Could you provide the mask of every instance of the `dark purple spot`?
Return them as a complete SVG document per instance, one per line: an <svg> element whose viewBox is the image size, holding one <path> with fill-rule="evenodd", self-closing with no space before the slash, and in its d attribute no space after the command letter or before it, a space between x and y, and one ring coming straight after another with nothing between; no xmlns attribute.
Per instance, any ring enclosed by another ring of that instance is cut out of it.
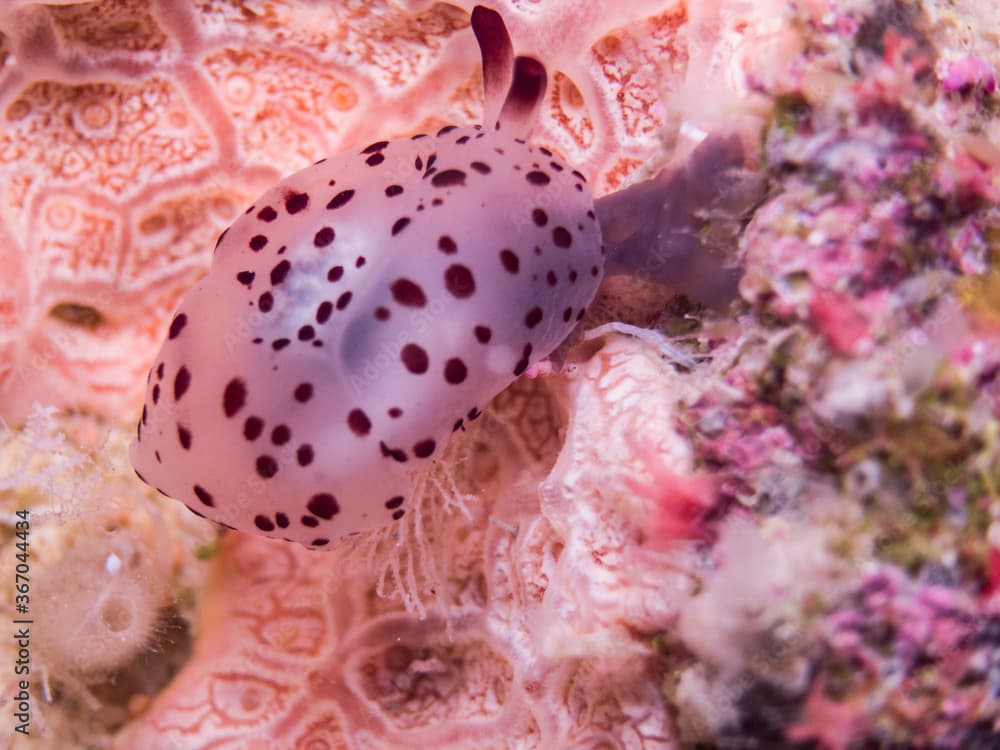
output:
<svg viewBox="0 0 1000 750"><path fill-rule="evenodd" d="M312 496L307 505L307 509L314 515L326 520L330 520L335 514L339 513L339 505L336 499L332 494L326 493L320 493Z"/></svg>
<svg viewBox="0 0 1000 750"><path fill-rule="evenodd" d="M548 157L552 157L553 153L548 149L544 147L539 146L538 148L541 153Z"/></svg>
<svg viewBox="0 0 1000 750"><path fill-rule="evenodd" d="M344 271L343 266L338 265L329 269L327 274L327 278L329 282L335 282L342 278Z"/></svg>
<svg viewBox="0 0 1000 750"><path fill-rule="evenodd" d="M278 468L277 461L272 457L268 455L261 455L256 460L256 468L258 475L265 479L269 479L276 475Z"/></svg>
<svg viewBox="0 0 1000 750"><path fill-rule="evenodd" d="M152 391L152 400L154 405L158 403L160 392L160 388L158 384L154 384Z"/></svg>
<svg viewBox="0 0 1000 750"><path fill-rule="evenodd" d="M165 364L162 362L157 366L156 373L158 379L163 379L164 375Z"/></svg>
<svg viewBox="0 0 1000 750"><path fill-rule="evenodd" d="M410 307L424 307L427 301L426 297L422 289L419 285L408 279L400 278L393 282L390 288L393 298L399 304Z"/></svg>
<svg viewBox="0 0 1000 750"><path fill-rule="evenodd" d="M348 291L341 294L338 298L336 303L336 307L339 311L345 309L348 305L352 297L352 293Z"/></svg>
<svg viewBox="0 0 1000 750"><path fill-rule="evenodd" d="M534 170L527 173L525 176L528 182L533 185L542 186L549 184L550 178L543 172Z"/></svg>
<svg viewBox="0 0 1000 750"><path fill-rule="evenodd" d="M316 320L318 324L325 324L329 319L332 314L333 308L333 304L329 301L324 301L317 307L316 316Z"/></svg>
<svg viewBox="0 0 1000 750"><path fill-rule="evenodd" d="M390 457L397 462L404 463L408 461L407 454L403 450L396 448L390 448L384 441L380 441L380 449L383 456Z"/></svg>
<svg viewBox="0 0 1000 750"><path fill-rule="evenodd" d="M455 254L457 251L457 245L451 237L447 235L443 235L439 237L438 244L438 249L446 254Z"/></svg>
<svg viewBox="0 0 1000 750"><path fill-rule="evenodd" d="M599 270L597 266L592 266L591 269L591 274L593 277L597 277L599 273Z"/></svg>
<svg viewBox="0 0 1000 750"><path fill-rule="evenodd" d="M532 217L533 221L537 226L542 227L546 225L548 221L547 213L542 208L535 208L532 212Z"/></svg>
<svg viewBox="0 0 1000 750"><path fill-rule="evenodd" d="M490 328L486 326L478 325L474 329L474 333L476 338L479 343L486 344L491 340L492 332Z"/></svg>
<svg viewBox="0 0 1000 750"><path fill-rule="evenodd" d="M401 217L395 221L391 229L391 235L394 236L403 230L409 224L411 220L407 217Z"/></svg>
<svg viewBox="0 0 1000 750"><path fill-rule="evenodd" d="M421 157L417 156L415 159L414 164L415 169L419 171L423 170L424 166L423 161Z"/></svg>
<svg viewBox="0 0 1000 750"><path fill-rule="evenodd" d="M563 318L564 322L569 322L572 316L572 307L567 307L563 313Z"/></svg>
<svg viewBox="0 0 1000 750"><path fill-rule="evenodd" d="M456 432L460 429L464 428L464 419L457 419L453 426L452 432Z"/></svg>
<svg viewBox="0 0 1000 750"><path fill-rule="evenodd" d="M418 374L422 374L426 372L429 366L429 359L425 350L417 344L411 343L405 345L401 351L401 359L404 365L411 373Z"/></svg>
<svg viewBox="0 0 1000 750"><path fill-rule="evenodd" d="M387 501L386 500L384 504L386 508L392 510L397 508L401 506L405 500L404 496L395 496Z"/></svg>
<svg viewBox="0 0 1000 750"><path fill-rule="evenodd" d="M226 417L232 418L244 405L247 393L245 383L240 378L233 378L227 384L224 391L223 400L223 407Z"/></svg>
<svg viewBox="0 0 1000 750"><path fill-rule="evenodd" d="M559 226L554 229L552 233L553 241L557 247L566 248L570 247L572 241L572 237L570 233L566 228Z"/></svg>
<svg viewBox="0 0 1000 750"><path fill-rule="evenodd" d="M360 437L363 437L369 434L371 429L371 423L368 417L363 410L355 408L349 413L347 421L349 427L354 434Z"/></svg>
<svg viewBox="0 0 1000 750"><path fill-rule="evenodd" d="M257 218L266 222L270 222L277 218L277 212L271 206L267 206L258 211Z"/></svg>
<svg viewBox="0 0 1000 750"><path fill-rule="evenodd" d="M363 267L366 263L366 258L363 256L358 256L355 262L355 268L359 268Z"/></svg>
<svg viewBox="0 0 1000 750"><path fill-rule="evenodd" d="M261 312L266 313L270 311L273 307L273 295L269 292L263 292L258 299L258 306Z"/></svg>
<svg viewBox="0 0 1000 750"><path fill-rule="evenodd" d="M314 245L317 247L325 247L332 243L335 237L335 233L332 227L326 226L317 231L314 237Z"/></svg>
<svg viewBox="0 0 1000 750"><path fill-rule="evenodd" d="M243 433L246 439L250 441L256 440L261 434L263 429L264 423L262 419L254 416L246 418L243 429Z"/></svg>
<svg viewBox="0 0 1000 750"><path fill-rule="evenodd" d="M268 241L266 236L258 234L252 237L249 242L249 248L255 252L260 251L260 250L267 245Z"/></svg>
<svg viewBox="0 0 1000 750"><path fill-rule="evenodd" d="M470 163L470 167L474 170L480 174L488 174L491 172L491 168L485 163L478 161L474 161Z"/></svg>
<svg viewBox="0 0 1000 750"><path fill-rule="evenodd" d="M301 341L307 341L312 340L315 336L315 332L314 328L310 325L304 325L298 330L297 334L297 338Z"/></svg>
<svg viewBox="0 0 1000 750"><path fill-rule="evenodd" d="M175 401L179 401L184 394L189 388L191 380L191 374L185 366L181 366L175 377L174 384L174 393Z"/></svg>
<svg viewBox="0 0 1000 750"><path fill-rule="evenodd" d="M571 269L568 276L570 283L575 283L578 277L578 273L575 269Z"/></svg>
<svg viewBox="0 0 1000 750"><path fill-rule="evenodd" d="M385 195L388 197L395 197L403 192L402 186L395 184L388 186L385 190Z"/></svg>
<svg viewBox="0 0 1000 750"><path fill-rule="evenodd" d="M391 516L393 520L399 520L405 515L405 511L401 509L393 512Z"/></svg>
<svg viewBox="0 0 1000 750"><path fill-rule="evenodd" d="M257 515L254 520L255 526L262 531L269 532L274 530L275 526L273 522L267 517L263 515Z"/></svg>
<svg viewBox="0 0 1000 750"><path fill-rule="evenodd" d="M301 466L306 466L312 463L314 456L314 452L312 446L309 444L302 444L297 450L296 455L298 464Z"/></svg>
<svg viewBox="0 0 1000 750"><path fill-rule="evenodd" d="M312 540L311 545L314 546L325 546L329 544L329 539L325 538L317 538Z"/></svg>
<svg viewBox="0 0 1000 750"><path fill-rule="evenodd" d="M251 286L255 278L255 273L251 271L240 271L236 276L238 282L249 287Z"/></svg>
<svg viewBox="0 0 1000 750"><path fill-rule="evenodd" d="M459 358L452 358L446 361L444 369L444 376L446 381L450 384L456 385L464 382L467 376L467 368L463 361Z"/></svg>
<svg viewBox="0 0 1000 750"><path fill-rule="evenodd" d="M387 413L389 417L395 419L401 417L403 413L402 409L398 407L392 407L388 409Z"/></svg>
<svg viewBox="0 0 1000 750"><path fill-rule="evenodd" d="M437 132L436 136L439 137L448 133L456 129L458 127L455 125L448 125L443 127Z"/></svg>
<svg viewBox="0 0 1000 750"><path fill-rule="evenodd" d="M413 446L413 452L416 457L421 458L426 458L433 454L436 447L436 442L432 439L428 438L417 443Z"/></svg>
<svg viewBox="0 0 1000 750"><path fill-rule="evenodd" d="M289 525L289 521L288 517L285 513L279 512L275 514L275 520L277 524L281 528L287 528Z"/></svg>
<svg viewBox="0 0 1000 750"><path fill-rule="evenodd" d="M184 450L190 450L192 441L191 431L178 424L177 430L179 442Z"/></svg>
<svg viewBox="0 0 1000 750"><path fill-rule="evenodd" d="M540 323L543 317L543 312L541 307L535 306L525 315L524 322L529 329L534 327Z"/></svg>
<svg viewBox="0 0 1000 750"><path fill-rule="evenodd" d="M389 309L383 306L375 307L374 316L377 320L384 321L389 319L391 314Z"/></svg>
<svg viewBox="0 0 1000 750"><path fill-rule="evenodd" d="M464 171L456 169L449 169L436 173L431 179L431 184L435 187L451 187L465 184L466 174Z"/></svg>
<svg viewBox="0 0 1000 750"><path fill-rule="evenodd" d="M571 174L583 182L587 181L583 174L576 170L572 170Z"/></svg>
<svg viewBox="0 0 1000 750"><path fill-rule="evenodd" d="M467 143L470 139L470 136L466 135L463 135L458 139L454 142L459 145L463 145Z"/></svg>
<svg viewBox="0 0 1000 750"><path fill-rule="evenodd" d="M378 152L384 149L389 145L389 141L383 140L372 143L359 153L364 154L370 154Z"/></svg>
<svg viewBox="0 0 1000 750"><path fill-rule="evenodd" d="M472 295L475 291L475 281L471 270L466 266L459 264L453 264L446 269L445 274L446 289L457 298L466 298Z"/></svg>
<svg viewBox="0 0 1000 750"><path fill-rule="evenodd" d="M474 407L467 412L466 417L469 421L474 420L480 416L481 414L477 407Z"/></svg>
<svg viewBox="0 0 1000 750"><path fill-rule="evenodd" d="M194 485L193 490L200 502L209 507L214 507L214 500L211 494L199 485Z"/></svg>
<svg viewBox="0 0 1000 750"><path fill-rule="evenodd" d="M546 273L546 278L548 285L553 286L557 285L557 278L555 273L551 270Z"/></svg>
<svg viewBox="0 0 1000 750"><path fill-rule="evenodd" d="M277 426L272 430L270 438L274 445L279 446L286 444L291 438L291 429L286 425L282 424Z"/></svg>
<svg viewBox="0 0 1000 750"><path fill-rule="evenodd" d="M289 338L279 338L272 341L272 349L275 351L279 351L287 347L291 343Z"/></svg>
<svg viewBox="0 0 1000 750"><path fill-rule="evenodd" d="M305 193L299 193L293 192L285 196L285 209L290 214L294 214L303 210L308 206L309 200L309 195Z"/></svg>
<svg viewBox="0 0 1000 750"><path fill-rule="evenodd" d="M517 274L519 270L519 260L517 255L510 249L505 249L500 252L500 259L503 266L510 274Z"/></svg>
<svg viewBox="0 0 1000 750"><path fill-rule="evenodd" d="M187 321L187 316L183 313L178 313L172 321L169 328L168 338L172 340L179 336L186 325Z"/></svg>
<svg viewBox="0 0 1000 750"><path fill-rule="evenodd" d="M366 158L366 164L373 167L379 165L386 160L385 159L384 155L380 153L375 153Z"/></svg>
<svg viewBox="0 0 1000 750"><path fill-rule="evenodd" d="M550 163L550 167L556 171L561 173L564 169L564 167L560 164L554 161L553 161L551 162Z"/></svg>
<svg viewBox="0 0 1000 750"><path fill-rule="evenodd" d="M354 190L349 189L340 192L333 197L327 205L327 209L336 209L341 207L350 201L355 194Z"/></svg>
<svg viewBox="0 0 1000 750"><path fill-rule="evenodd" d="M315 517L303 515L301 518L301 523L305 526L313 528L317 527L319 525L319 521Z"/></svg>
<svg viewBox="0 0 1000 750"><path fill-rule="evenodd" d="M301 403L305 403L312 399L314 390L312 383L304 382L296 386L293 392L294 399Z"/></svg>
<svg viewBox="0 0 1000 750"><path fill-rule="evenodd" d="M279 262L270 272L270 281L273 286L282 283L286 277L292 264L286 259Z"/></svg>

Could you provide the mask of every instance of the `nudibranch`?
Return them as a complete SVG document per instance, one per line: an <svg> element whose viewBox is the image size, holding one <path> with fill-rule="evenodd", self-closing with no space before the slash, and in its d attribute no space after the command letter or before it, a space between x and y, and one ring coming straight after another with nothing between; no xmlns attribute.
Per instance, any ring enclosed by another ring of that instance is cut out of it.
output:
<svg viewBox="0 0 1000 750"><path fill-rule="evenodd" d="M325 159L283 180L265 193L219 237L209 272L180 304L151 370L130 461L141 479L208 518L235 528L322 548L349 534L390 524L407 512L410 470L438 454L451 433L477 417L488 401L539 359L546 357L571 331L596 293L604 268L601 234L592 193L584 176L548 150L525 140L545 91L546 70L536 59L515 56L505 25L496 12L477 5L471 23L481 49L487 126L444 127L434 135L381 141Z"/></svg>

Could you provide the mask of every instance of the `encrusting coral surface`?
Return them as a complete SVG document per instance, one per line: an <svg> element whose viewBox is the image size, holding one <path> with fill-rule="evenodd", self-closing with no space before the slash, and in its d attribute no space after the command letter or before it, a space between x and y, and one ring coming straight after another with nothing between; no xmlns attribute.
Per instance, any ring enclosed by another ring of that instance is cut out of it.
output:
<svg viewBox="0 0 1000 750"><path fill-rule="evenodd" d="M579 167L603 195L684 160L704 133L736 132L767 191L738 232L707 215L698 239L740 266L739 297L728 310L708 310L662 286L626 276L608 277L557 367L534 367L500 395L417 478L414 509L395 526L326 551L220 530L134 479L125 456L151 360L179 299L205 271L217 235L257 194L284 175L345 147L481 119L478 59L468 25L472 3L104 2L46 5L10 2L0 12L0 236L3 256L0 343L0 572L14 581L16 509L31 509L33 582L32 736L15 735L9 703L0 722L15 748L201 749L478 748L880 747L995 748L1000 730L1000 152L997 129L1000 21L988 2L825 2L506 2L498 5L519 51L545 59L551 86L534 139ZM13 591L4 586L3 616L13 618ZM14 664L13 643L2 643L2 663Z"/></svg>

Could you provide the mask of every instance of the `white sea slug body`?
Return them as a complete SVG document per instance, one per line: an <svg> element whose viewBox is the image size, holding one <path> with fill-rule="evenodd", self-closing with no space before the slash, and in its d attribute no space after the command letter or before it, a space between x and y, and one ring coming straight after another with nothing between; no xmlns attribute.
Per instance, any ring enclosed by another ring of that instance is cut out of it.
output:
<svg viewBox="0 0 1000 750"><path fill-rule="evenodd" d="M323 548L341 536L389 524L406 513L409 469L434 457L451 434L534 362L547 356L570 332L594 296L604 271L602 240L591 191L582 175L548 151L524 140L545 89L544 68L531 58L514 58L502 20L491 10L476 8L472 23L483 52L488 127L445 127L435 135L379 142L326 159L289 177L265 193L220 237L209 273L182 302L152 368L131 460L140 478L207 517L236 528Z"/></svg>

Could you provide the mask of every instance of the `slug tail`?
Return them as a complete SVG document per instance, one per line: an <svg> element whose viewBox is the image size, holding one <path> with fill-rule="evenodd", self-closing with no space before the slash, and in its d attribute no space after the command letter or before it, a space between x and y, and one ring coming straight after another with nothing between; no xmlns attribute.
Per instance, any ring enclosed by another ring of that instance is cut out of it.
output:
<svg viewBox="0 0 1000 750"><path fill-rule="evenodd" d="M607 254L605 275L630 274L664 284L711 307L724 310L738 295L738 283L742 273L733 260L737 238L748 218L764 196L767 184L759 175L744 170L744 150L738 138L711 134L695 149L686 162L651 179L598 199L596 209Z"/></svg>

